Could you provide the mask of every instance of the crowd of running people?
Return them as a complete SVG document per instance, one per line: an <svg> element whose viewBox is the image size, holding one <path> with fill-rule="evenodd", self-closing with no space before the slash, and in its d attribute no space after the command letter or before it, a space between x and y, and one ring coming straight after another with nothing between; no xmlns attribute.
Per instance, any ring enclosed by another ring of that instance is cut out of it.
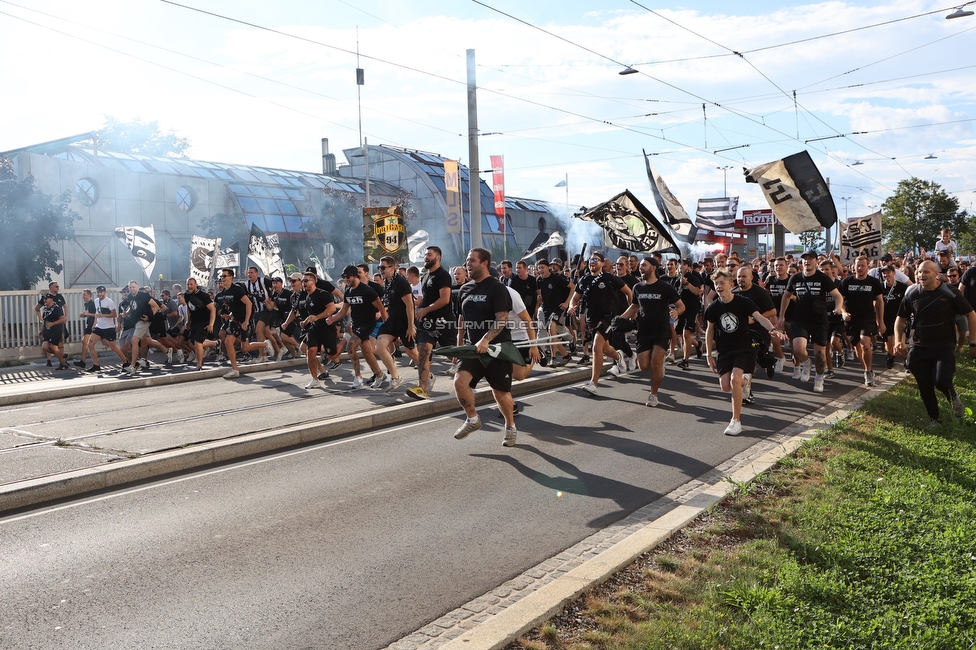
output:
<svg viewBox="0 0 976 650"><path fill-rule="evenodd" d="M239 362L255 353L258 361L305 357L309 376L305 389L317 389L346 356L353 369L352 387L394 391L406 384L396 358L407 357L417 373L417 383L403 388L412 399L427 399L435 381L430 359L436 347L466 343L483 352L492 344L512 340L521 351L523 364L454 362L449 367L459 401L468 417L455 436L462 439L481 426L470 390L483 378L489 382L506 423L505 445L514 444L517 406L511 398L511 383L527 376L535 364L590 366L591 376L581 389L596 396L607 358L612 376L639 370L651 374L646 406L656 407L666 364L687 371L697 365L718 375L722 391L731 394L732 417L725 434L741 433L741 405L755 403L752 386L756 371L772 378L790 365L793 380L810 383L818 394L837 369L858 363L866 386L875 385L874 352L882 349L889 369L901 358L915 375L932 424L940 422L935 390L943 391L958 417L965 408L951 384L956 352L976 337L976 269L955 255L955 245L945 230L933 256L883 257L874 263L861 256L848 266L837 257L809 251L800 255L748 261L720 253L700 261L631 255L608 258L598 251L564 264L561 259L493 263L489 251L473 248L464 264L449 270L441 266L441 249L428 246L422 268L400 266L393 257L382 258L374 275L367 264L345 267L337 284L318 276L314 268L285 277L263 278L254 266L239 281L233 269L221 269L215 288L205 290L192 278L159 293L134 281L123 287L119 304L107 297L104 285L84 293L84 338L78 366L99 373L99 341L120 359L122 372L132 376L149 367L148 351L164 354L166 368L178 363L202 369L205 362L230 365L224 378L239 378ZM65 369L64 338L68 313L56 282L37 305L44 351ZM905 344L909 328L915 345Z"/></svg>

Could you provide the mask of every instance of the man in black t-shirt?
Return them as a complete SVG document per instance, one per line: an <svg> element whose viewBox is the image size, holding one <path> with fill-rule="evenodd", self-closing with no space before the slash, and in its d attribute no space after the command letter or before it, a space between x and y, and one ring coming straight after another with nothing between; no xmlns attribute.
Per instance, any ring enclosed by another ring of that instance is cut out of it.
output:
<svg viewBox="0 0 976 650"><path fill-rule="evenodd" d="M48 293L41 296L33 309L43 323L41 312L45 306L46 296L51 294L54 298L55 304L60 308L66 318L68 317L68 310L65 297L59 293L59 283L56 281L50 281ZM65 327L64 335L58 346L62 359L64 356L64 343L67 336L67 332ZM47 359L47 366L52 367L51 352L45 352Z"/></svg>
<svg viewBox="0 0 976 650"><path fill-rule="evenodd" d="M463 285L460 291L461 314L458 319L458 344L475 345L479 354L488 353L489 345L512 341L508 326L508 313L512 308L512 299L506 287L489 274L490 252L482 248L472 248L468 254L465 262L472 281ZM484 377L491 388L495 400L505 420L506 430L503 445L507 447L515 446L517 433L514 422L514 402L511 392L513 363L493 358L486 366L478 358L462 359L454 378L454 385L456 396L468 419L456 430L454 437L459 440L481 428L482 424L476 408L473 390Z"/></svg>
<svg viewBox="0 0 976 650"><path fill-rule="evenodd" d="M283 315L282 322L279 327L279 335L283 344L289 351L292 358L298 358L302 355L300 351L301 343L301 332L297 318L298 301L302 290L302 273L295 272L289 275L287 281L290 288L284 289L276 299L276 310L280 310Z"/></svg>
<svg viewBox="0 0 976 650"><path fill-rule="evenodd" d="M909 354L904 366L915 376L919 394L929 416L929 428L942 424L939 415L939 399L935 393L936 388L950 401L955 417L962 418L966 413L966 408L952 384L952 379L956 371L956 314L965 316L969 322L969 355L976 358L976 313L964 296L948 284L939 280L940 266L929 259L919 264L915 274L915 283L906 291L895 324L895 354ZM912 348L908 351L905 345L905 328L913 315L915 320L912 329Z"/></svg>
<svg viewBox="0 0 976 650"><path fill-rule="evenodd" d="M701 359L703 346L696 336L698 319L704 287L700 274L692 269L693 262L689 257L681 261L683 266L680 276L680 298L685 308L681 315L676 319L675 330L678 336L682 337L683 343L682 359L676 365L683 369L688 369L691 352L694 348L697 357Z"/></svg>
<svg viewBox="0 0 976 650"><path fill-rule="evenodd" d="M549 261L542 260L537 263L539 274L537 281L540 291L543 314L544 328L548 331L548 335L553 337L567 331L565 314L570 294L570 287L568 278L561 273L554 271ZM548 349L548 354L554 357L554 365L558 367L566 365L571 360L571 355L562 343L552 343L544 347Z"/></svg>
<svg viewBox="0 0 976 650"><path fill-rule="evenodd" d="M258 343L263 344L265 340L271 341L272 353L277 355L277 346L270 333L273 308L268 303L272 289L272 281L267 277L261 278L257 267L251 266L247 269L244 287L251 299L252 307L252 316L247 339L256 338ZM262 350L259 355L258 362L266 361L267 354Z"/></svg>
<svg viewBox="0 0 976 650"><path fill-rule="evenodd" d="M436 246L428 246L423 263L428 274L422 285L422 299L415 311L415 318L418 325L416 335L418 354L417 366L419 383L406 391L408 396L415 399L426 399L433 386L433 376L430 371L430 358L434 346L444 344L442 340L454 318L451 309L451 288L452 280L449 272L441 266L441 249Z"/></svg>
<svg viewBox="0 0 976 650"><path fill-rule="evenodd" d="M731 436L741 433L741 411L744 388L747 382L745 374L751 374L756 365L757 356L750 331L750 319L755 320L768 332L783 339L787 336L762 315L752 299L732 293L732 280L728 271L719 268L712 276L717 297L704 312L704 318L707 323L706 344L709 367L719 376L722 392L731 393L732 418L724 433Z"/></svg>
<svg viewBox="0 0 976 650"><path fill-rule="evenodd" d="M659 279L660 264L654 257L646 257L640 262L639 269L642 275L642 281L633 286L630 306L622 313L622 318L637 320L637 364L641 371L650 370L651 390L644 405L651 407L657 406L659 388L664 376L664 359L671 342L672 327L669 322L684 312L685 307L678 293L671 284Z"/></svg>
<svg viewBox="0 0 976 650"><path fill-rule="evenodd" d="M220 343L209 336L213 333L216 320L216 308L208 293L200 290L196 278L190 277L187 281L187 289L184 295L188 316L188 340L194 347L197 371L202 369L205 348L217 347Z"/></svg>
<svg viewBox="0 0 976 650"><path fill-rule="evenodd" d="M593 395L597 394L599 377L602 371L604 356L611 358L615 362L619 361L619 355L610 345L607 333L618 304L622 301L631 302L632 291L621 278L602 270L604 257L598 253L593 253L588 260L590 274L582 277L577 285L568 310L570 314L574 314L583 300L586 304L586 322L587 336L593 335L591 380L580 388Z"/></svg>
<svg viewBox="0 0 976 650"><path fill-rule="evenodd" d="M232 368L223 377L231 380L239 377L235 344L239 341L242 351L262 350L266 355L272 355L274 351L271 343L266 340L261 343L252 343L247 340L253 316L253 305L245 289L234 282L235 271L231 268L224 268L220 274L220 289L214 299L217 311L222 319L220 335L227 356Z"/></svg>
<svg viewBox="0 0 976 650"><path fill-rule="evenodd" d="M521 260L516 263L516 273L512 278L509 286L517 291L521 297L528 313L533 320L537 317L538 299L538 283L536 278L528 273L528 268L525 262Z"/></svg>
<svg viewBox="0 0 976 650"><path fill-rule="evenodd" d="M63 340L67 318L61 307L56 301L56 295L48 292L41 300L43 305L40 310L42 325L41 337L42 341L42 348L45 353L55 355L59 361L58 370L64 370L69 367L65 362L65 358L60 346Z"/></svg>
<svg viewBox="0 0 976 650"><path fill-rule="evenodd" d="M785 314L780 310L782 299L789 281L788 264L785 257L777 257L773 263L773 270L767 279L765 288L769 293L777 310L776 318L771 319L778 328L784 329L788 340L792 335L792 320L795 301L795 297L789 301ZM774 369L776 373L782 372L785 364L785 355L780 338L772 337L773 352L778 359Z"/></svg>
<svg viewBox="0 0 976 650"><path fill-rule="evenodd" d="M337 332L333 323L339 319L333 319L338 309L333 297L334 285L318 278L315 272L306 272L302 280L303 290L299 295L296 311L288 318L297 317L303 330L306 351L307 365L311 378L305 389L321 388L320 376L328 376L318 357L319 352L324 352L327 356L336 352Z"/></svg>
<svg viewBox="0 0 976 650"><path fill-rule="evenodd" d="M847 334L863 366L865 386L870 387L874 385L873 359L873 343L876 336L885 334L883 286L877 278L868 275L869 265L867 258L862 256L857 258L854 263L854 274L843 279L840 284L840 291L844 298L844 308L842 314Z"/></svg>
<svg viewBox="0 0 976 650"><path fill-rule="evenodd" d="M794 378L805 382L810 379L811 360L807 351L808 339L813 341L816 366L813 392L823 392L824 373L826 369L826 348L829 342L828 310L826 296L832 294L835 301L834 313L840 313L843 308L843 298L838 289L833 287L833 280L817 268L818 256L815 251L806 251L802 256L803 270L791 276L786 289L781 300L780 313L785 313L793 296L796 296L795 314L792 323L792 346L794 361Z"/></svg>
<svg viewBox="0 0 976 650"><path fill-rule="evenodd" d="M129 302L128 309L124 317L124 332L132 328L131 341L131 359L130 366L123 371L131 375L138 375L139 363L143 348L148 351L148 347L153 347L165 353L167 349L150 336L150 328L152 320L159 310L159 305L145 288L141 288L137 282L133 280L128 283L129 291ZM143 365L148 367L148 362L144 361Z"/></svg>
<svg viewBox="0 0 976 650"><path fill-rule="evenodd" d="M390 384L386 392L392 392L401 386L404 380L400 375L390 348L399 340L408 351L408 355L416 361L415 343L416 329L414 314L414 304L411 286L405 277L398 273L396 260L391 256L385 256L380 259L378 268L384 280L383 293L383 302L387 312L387 318L380 327L377 337L376 354L383 363L390 376Z"/></svg>
<svg viewBox="0 0 976 650"><path fill-rule="evenodd" d="M880 272L883 279L883 287L885 338L886 359L885 364L888 369L893 368L895 360L894 348L895 340L895 324L902 301L908 288L907 284L896 279L895 268L889 264L881 268Z"/></svg>
<svg viewBox="0 0 976 650"><path fill-rule="evenodd" d="M736 275L737 281L736 286L732 289L733 293L750 299L755 305L760 314L772 323L777 311L772 299L767 291L754 282L756 275L754 268L749 264L738 266ZM769 352L771 337L765 328L757 321L753 320L750 326L753 334L753 344L756 350L757 361L756 365L765 369L769 378L774 377L776 360ZM755 370L750 370L744 376L746 380L743 389L743 403L754 405L755 401L752 390L752 380Z"/></svg>
<svg viewBox="0 0 976 650"><path fill-rule="evenodd" d="M905 293L895 325L895 355L906 353L905 332L908 319L914 316L912 349L907 352L906 368L915 376L921 398L930 419L929 428L940 426L939 405L935 390L942 392L951 403L955 416L961 419L965 416L966 409L952 382L955 370L955 351L956 339L955 318L957 314L966 316L969 324L970 355L976 358L976 313L959 291L938 279L940 269L935 262L928 260L921 263L916 272L916 283Z"/></svg>
<svg viewBox="0 0 976 650"><path fill-rule="evenodd" d="M356 349L361 349L364 357L373 374L374 379L371 385L375 388L380 388L386 379L377 362L371 337L377 322L377 314L385 321L388 314L376 292L365 282L360 279L360 268L349 265L343 271L342 276L347 285L344 294L344 302L338 313L333 317L333 321L341 321L346 314L350 312L352 322L351 333L352 337L347 348L354 371L353 389L358 389L366 386L361 375L360 365Z"/></svg>

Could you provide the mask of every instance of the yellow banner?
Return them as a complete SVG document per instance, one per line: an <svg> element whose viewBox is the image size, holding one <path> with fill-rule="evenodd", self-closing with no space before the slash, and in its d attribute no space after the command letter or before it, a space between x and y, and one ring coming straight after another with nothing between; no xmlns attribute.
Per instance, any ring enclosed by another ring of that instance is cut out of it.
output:
<svg viewBox="0 0 976 650"><path fill-rule="evenodd" d="M458 162L454 160L444 160L445 176L445 181L446 191L451 192L460 192L458 166Z"/></svg>

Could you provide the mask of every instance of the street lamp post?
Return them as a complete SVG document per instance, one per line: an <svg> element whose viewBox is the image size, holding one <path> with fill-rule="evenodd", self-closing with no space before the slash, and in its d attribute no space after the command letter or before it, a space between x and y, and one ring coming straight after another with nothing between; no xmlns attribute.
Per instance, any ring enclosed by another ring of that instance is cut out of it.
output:
<svg viewBox="0 0 976 650"><path fill-rule="evenodd" d="M727 171L733 168L733 166L730 165L726 166L720 166L715 168L723 171L724 180L723 183L723 198L728 198L727 187Z"/></svg>
<svg viewBox="0 0 976 650"><path fill-rule="evenodd" d="M564 180L556 184L555 187L564 187L566 199L565 200L566 207L567 217L572 216L569 213L569 202L568 198L569 196L568 173L565 173Z"/></svg>

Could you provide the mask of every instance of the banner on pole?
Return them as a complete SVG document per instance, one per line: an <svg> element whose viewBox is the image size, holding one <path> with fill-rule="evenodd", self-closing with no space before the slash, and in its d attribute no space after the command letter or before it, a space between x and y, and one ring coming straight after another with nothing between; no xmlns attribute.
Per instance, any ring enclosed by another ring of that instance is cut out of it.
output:
<svg viewBox="0 0 976 650"><path fill-rule="evenodd" d="M490 159L493 170L493 185L494 205L496 217L498 221L499 232L504 235L506 231L505 196L504 185L504 163L503 156L491 155Z"/></svg>
<svg viewBox="0 0 976 650"><path fill-rule="evenodd" d="M462 210L460 196L460 189L458 167L458 161L448 159L444 161L445 173L446 228L446 232L450 234L461 234Z"/></svg>
<svg viewBox="0 0 976 650"><path fill-rule="evenodd" d="M876 212L865 217L849 219L847 223L841 222L841 258L843 263L847 264L852 263L858 256L865 255L872 261L879 260L883 254L882 247L881 213Z"/></svg>
<svg viewBox="0 0 976 650"><path fill-rule="evenodd" d="M156 260L156 247L153 224L145 227L118 227L115 231L117 236L130 251L133 257L143 270L148 279L152 280L152 275Z"/></svg>
<svg viewBox="0 0 976 650"><path fill-rule="evenodd" d="M393 256L399 264L406 262L408 253L406 246L407 240L405 219L399 206L391 206L387 208L375 207L363 208L364 260L368 263L375 263L382 257L388 255Z"/></svg>
<svg viewBox="0 0 976 650"><path fill-rule="evenodd" d="M212 286L213 277L216 266L215 257L221 242L220 238L213 239L192 235L191 240L189 267L189 277L194 279L201 288L208 289Z"/></svg>

